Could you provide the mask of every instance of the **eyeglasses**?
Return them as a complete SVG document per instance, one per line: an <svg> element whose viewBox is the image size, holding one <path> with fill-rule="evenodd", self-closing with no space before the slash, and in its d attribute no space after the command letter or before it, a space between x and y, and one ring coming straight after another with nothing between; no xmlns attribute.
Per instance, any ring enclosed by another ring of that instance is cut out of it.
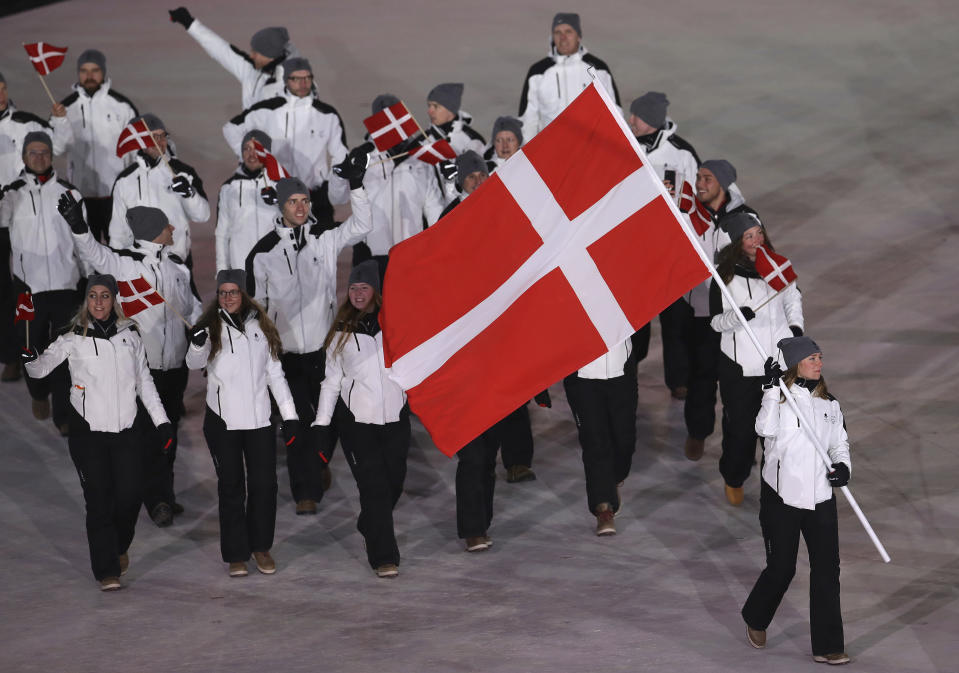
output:
<svg viewBox="0 0 959 673"><path fill-rule="evenodd" d="M218 296L225 298L234 298L239 296L241 292L239 289L231 289L229 290L221 290L217 292Z"/></svg>

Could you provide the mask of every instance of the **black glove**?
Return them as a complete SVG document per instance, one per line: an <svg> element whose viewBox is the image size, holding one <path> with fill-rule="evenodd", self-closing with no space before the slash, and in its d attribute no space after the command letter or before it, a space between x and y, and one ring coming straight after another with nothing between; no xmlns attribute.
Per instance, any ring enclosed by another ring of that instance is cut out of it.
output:
<svg viewBox="0 0 959 673"><path fill-rule="evenodd" d="M794 337L799 337L803 336L803 331L800 327L792 325L791 324L790 329Z"/></svg>
<svg viewBox="0 0 959 673"><path fill-rule="evenodd" d="M331 445L332 441L332 432L329 425L315 425L310 428L312 444L317 447L317 452L324 464L328 464Z"/></svg>
<svg viewBox="0 0 959 673"><path fill-rule="evenodd" d="M535 395L534 400L540 407L551 408L551 398L548 389Z"/></svg>
<svg viewBox="0 0 959 673"><path fill-rule="evenodd" d="M170 21L181 24L184 28L188 29L192 25L194 18L185 7L179 7L173 10L168 10L170 15Z"/></svg>
<svg viewBox="0 0 959 673"><path fill-rule="evenodd" d="M440 172L444 179L452 181L455 180L457 173L457 168L455 162L447 160L438 164Z"/></svg>
<svg viewBox="0 0 959 673"><path fill-rule="evenodd" d="M364 144L352 149L343 161L333 167L333 171L340 177L348 181L351 190L362 187L364 177L369 160L368 144Z"/></svg>
<svg viewBox="0 0 959 673"><path fill-rule="evenodd" d="M778 362L771 357L768 357L764 364L765 376L763 384L764 389L776 387L783 374L782 370Z"/></svg>
<svg viewBox="0 0 959 673"><path fill-rule="evenodd" d="M749 321L755 318L755 313L750 307L746 306L741 306L740 310L746 320Z"/></svg>
<svg viewBox="0 0 959 673"><path fill-rule="evenodd" d="M174 178L171 184L171 189L183 198L190 198L196 193L188 177L182 174L178 174Z"/></svg>
<svg viewBox="0 0 959 673"><path fill-rule="evenodd" d="M25 365L38 359L39 355L36 348L31 347L30 349L23 348L20 354L21 365Z"/></svg>
<svg viewBox="0 0 959 673"><path fill-rule="evenodd" d="M198 347L198 348L203 347L207 339L208 335L206 328L202 327L195 327L190 333L189 337L192 344Z"/></svg>
<svg viewBox="0 0 959 673"><path fill-rule="evenodd" d="M289 447L295 443L300 432L300 424L299 420L294 419L292 420L285 420L282 424L282 432L285 446Z"/></svg>
<svg viewBox="0 0 959 673"><path fill-rule="evenodd" d="M260 194L262 201L269 206L276 206L278 202L278 198L277 193L274 187L265 187L261 189Z"/></svg>
<svg viewBox="0 0 959 673"><path fill-rule="evenodd" d="M849 483L850 475L849 469L845 463L832 463L833 471L827 474L827 479L832 487L840 487L845 486Z"/></svg>
<svg viewBox="0 0 959 673"><path fill-rule="evenodd" d="M160 450L164 455L167 454L175 439L175 432L173 424L169 422L165 422L156 427L158 433L160 437Z"/></svg>
<svg viewBox="0 0 959 673"><path fill-rule="evenodd" d="M60 196L57 207L59 212L75 234L81 234L86 233L89 229L83 217L82 209L80 205L68 190Z"/></svg>

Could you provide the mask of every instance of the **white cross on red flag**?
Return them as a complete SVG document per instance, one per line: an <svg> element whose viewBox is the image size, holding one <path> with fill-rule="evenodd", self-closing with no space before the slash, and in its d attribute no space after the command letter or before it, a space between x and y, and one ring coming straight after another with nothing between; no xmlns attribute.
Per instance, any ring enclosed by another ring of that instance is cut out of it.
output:
<svg viewBox="0 0 959 673"><path fill-rule="evenodd" d="M377 149L385 152L411 137L419 130L419 126L403 102L398 102L363 120L363 124L367 129Z"/></svg>
<svg viewBox="0 0 959 673"><path fill-rule="evenodd" d="M688 214L691 222L697 234L701 236L705 234L709 229L713 222L711 213L707 209L698 199L695 195L692 187L689 183L684 181L680 197L679 209L683 212Z"/></svg>
<svg viewBox="0 0 959 673"><path fill-rule="evenodd" d="M417 159L431 165L435 165L444 160L455 160L456 154L449 142L445 139L439 139L432 142L427 142L410 151L411 158Z"/></svg>
<svg viewBox="0 0 959 673"><path fill-rule="evenodd" d="M40 74L45 76L49 74L63 63L68 47L58 47L42 42L23 45L30 58L32 65Z"/></svg>
<svg viewBox="0 0 959 673"><path fill-rule="evenodd" d="M608 351L709 275L708 263L695 237L606 92L591 83L562 113L505 163L483 185L433 227L391 248L381 320L387 365L392 367L391 377L408 392L408 400L443 453L451 455L537 393Z"/></svg>
<svg viewBox="0 0 959 673"><path fill-rule="evenodd" d="M31 321L35 319L35 309L32 300L32 296L29 292L19 293L17 300L17 306L15 312L14 323L22 321Z"/></svg>
<svg viewBox="0 0 959 673"><path fill-rule="evenodd" d="M121 158L130 152L145 149L150 146L155 144L152 134L145 121L141 119L133 122L124 127L118 139L116 152L117 156Z"/></svg>
<svg viewBox="0 0 959 673"><path fill-rule="evenodd" d="M758 246L755 264L756 270L768 285L777 292L782 291L791 283L797 281L797 275L789 259L762 246Z"/></svg>
<svg viewBox="0 0 959 673"><path fill-rule="evenodd" d="M140 277L130 281L118 281L118 291L123 312L127 317L131 317L143 311L164 301L162 297L142 275Z"/></svg>
<svg viewBox="0 0 959 673"><path fill-rule="evenodd" d="M290 174L278 161L259 141L254 138L253 141L257 158L263 163L268 178L275 182L283 178L290 177Z"/></svg>

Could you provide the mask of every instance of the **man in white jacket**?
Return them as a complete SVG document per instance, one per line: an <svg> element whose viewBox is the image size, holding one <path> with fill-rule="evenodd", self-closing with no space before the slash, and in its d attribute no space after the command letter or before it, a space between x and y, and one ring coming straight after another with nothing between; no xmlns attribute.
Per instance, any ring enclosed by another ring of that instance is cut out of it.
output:
<svg viewBox="0 0 959 673"><path fill-rule="evenodd" d="M273 142L273 153L283 166L307 185L314 216L321 225L328 227L333 224L333 207L349 201L347 184L332 173L332 166L342 161L347 153L345 133L342 121L335 108L316 97L311 66L304 58L291 58L284 62L285 90L275 97L258 102L231 119L223 126L223 134L231 148L238 148L245 134L252 129L258 129L269 135Z"/></svg>
<svg viewBox="0 0 959 673"><path fill-rule="evenodd" d="M150 371L167 415L173 425L173 443L166 447L158 434L147 430L148 441L145 453L146 484L143 503L154 522L161 527L171 525L174 514L183 511L176 502L173 486L173 467L177 450L176 430L183 411L183 397L189 375L184 360L188 345L185 326L179 317L193 325L201 312L200 302L191 291L188 269L170 249L174 236L174 228L163 211L155 207L136 206L127 210L128 225L135 239L133 244L122 250L111 249L94 240L75 202L65 196L58 205L58 209L70 226L79 257L89 267L100 273L107 273L122 281L132 281L143 278L164 300L133 315L142 338Z"/></svg>
<svg viewBox="0 0 959 673"><path fill-rule="evenodd" d="M593 81L592 76L596 77L599 81L614 98L616 105L620 105L619 94L609 68L605 62L588 52L581 42L582 34L579 15L574 13L557 13L552 22L549 55L531 66L526 77L519 106L519 113L526 136L530 139L547 125L587 86Z"/></svg>
<svg viewBox="0 0 959 673"><path fill-rule="evenodd" d="M283 344L282 365L295 402L299 419L304 427L313 422L325 369L324 339L331 326L336 303L336 259L341 250L362 240L372 229L370 204L362 183L368 156L359 147L338 167L351 188L352 217L333 229L323 229L310 214L309 188L298 178L284 178L277 183L276 192L280 213L273 230L256 244L246 259L247 293L261 303L277 327ZM316 514L316 502L322 499L324 475L329 456L322 456L316 442L302 441L290 446L287 456L291 490L298 514Z"/></svg>
<svg viewBox="0 0 959 673"><path fill-rule="evenodd" d="M229 43L190 14L187 8L181 7L169 11L171 21L182 25L203 50L241 83L243 108L247 108L260 101L282 94L284 86L282 62L286 59L297 55L295 47L290 43L287 29L283 27L270 27L259 30L252 37L248 53Z"/></svg>
<svg viewBox="0 0 959 673"><path fill-rule="evenodd" d="M30 346L42 352L70 322L79 302L77 287L81 274L69 230L57 214L57 202L63 193L73 193L75 198L80 198L79 192L69 183L58 178L52 167L53 144L49 135L41 131L34 131L26 134L23 140L23 160L25 165L18 179L5 186L0 204L0 229L9 236L12 251L13 297L23 292L32 292L36 318L30 323ZM53 420L64 436L68 433L70 378L65 364L56 368L49 376L39 379L27 376L27 386L33 401L33 415L38 419L49 418L51 411L49 397L52 392ZM26 343L27 321L18 325L18 341L21 346Z"/></svg>
<svg viewBox="0 0 959 673"><path fill-rule="evenodd" d="M67 149L67 178L75 184L84 197L89 226L98 240L105 240L112 213L111 191L116 177L132 160L131 154L122 159L116 156L117 141L123 129L139 112L129 99L112 88L112 81L106 77L106 57L99 50L89 49L81 53L77 62L77 81L73 86L73 92L61 101L66 113L66 120L71 129L72 141Z"/></svg>

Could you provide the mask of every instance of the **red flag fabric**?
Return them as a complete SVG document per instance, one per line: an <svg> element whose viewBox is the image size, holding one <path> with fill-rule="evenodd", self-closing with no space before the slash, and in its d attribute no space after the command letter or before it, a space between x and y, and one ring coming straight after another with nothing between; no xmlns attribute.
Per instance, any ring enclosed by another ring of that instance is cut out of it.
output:
<svg viewBox="0 0 959 673"><path fill-rule="evenodd" d="M254 137L253 142L256 155L263 164L269 179L275 182L283 178L290 177L290 174L266 148L258 141Z"/></svg>
<svg viewBox="0 0 959 673"><path fill-rule="evenodd" d="M131 317L155 305L162 303L163 299L142 275L140 277L131 281L118 281L118 290L122 309L127 317Z"/></svg>
<svg viewBox="0 0 959 673"><path fill-rule="evenodd" d="M797 280L797 275L790 261L785 257L767 249L761 245L757 250L755 265L757 271L768 285L777 292L782 291L791 283Z"/></svg>
<svg viewBox="0 0 959 673"><path fill-rule="evenodd" d="M398 102L363 120L363 124L367 129L377 149L381 151L386 151L413 136L420 128L413 116L402 102Z"/></svg>
<svg viewBox="0 0 959 673"><path fill-rule="evenodd" d="M15 313L14 323L22 321L32 321L35 317L35 310L32 300L32 296L29 292L19 293L17 300L17 305Z"/></svg>
<svg viewBox="0 0 959 673"><path fill-rule="evenodd" d="M137 120L124 127L118 139L116 153L118 157L122 157L130 152L140 150L155 145L152 137L152 133L147 126L146 122L142 120Z"/></svg>
<svg viewBox="0 0 959 673"><path fill-rule="evenodd" d="M656 172L652 169L608 94L592 83L549 125L507 161L483 185L435 225L391 248L381 317L385 351L392 378L407 390L410 403L443 453L451 455L537 393L608 351L709 275L706 259Z"/></svg>
<svg viewBox="0 0 959 673"><path fill-rule="evenodd" d="M684 181L680 197L679 209L689 215L692 224L697 234L701 236L706 233L713 222L712 215L708 210L698 199L695 195L693 188L689 183Z"/></svg>
<svg viewBox="0 0 959 673"><path fill-rule="evenodd" d="M68 47L58 47L42 42L35 43L24 44L24 47L30 58L32 65L40 74L45 76L49 74L63 63Z"/></svg>
<svg viewBox="0 0 959 673"><path fill-rule="evenodd" d="M449 142L444 139L439 139L434 141L423 144L416 148L410 151L410 156L415 159L418 159L433 166L444 160L452 160L456 158L456 154Z"/></svg>

